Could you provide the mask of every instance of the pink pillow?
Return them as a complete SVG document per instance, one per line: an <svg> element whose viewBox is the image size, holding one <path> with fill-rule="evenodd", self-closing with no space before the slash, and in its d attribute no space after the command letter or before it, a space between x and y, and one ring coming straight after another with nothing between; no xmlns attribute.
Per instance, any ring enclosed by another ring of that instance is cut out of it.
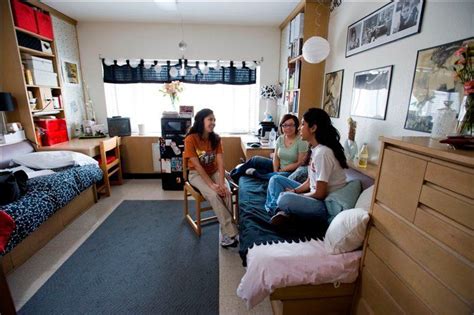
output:
<svg viewBox="0 0 474 315"><path fill-rule="evenodd" d="M3 253L9 241L11 235L15 228L15 221L4 211L0 211L0 253Z"/></svg>

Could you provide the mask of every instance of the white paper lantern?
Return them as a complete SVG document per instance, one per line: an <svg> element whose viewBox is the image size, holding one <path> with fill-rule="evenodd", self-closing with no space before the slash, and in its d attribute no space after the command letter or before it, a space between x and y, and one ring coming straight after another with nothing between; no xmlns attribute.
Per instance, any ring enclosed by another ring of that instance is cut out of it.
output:
<svg viewBox="0 0 474 315"><path fill-rule="evenodd" d="M187 72L186 68L183 66L179 71L179 75L182 76L186 76Z"/></svg>
<svg viewBox="0 0 474 315"><path fill-rule="evenodd" d="M127 64L126 59L118 59L117 61L117 65L119 66L123 66Z"/></svg>
<svg viewBox="0 0 474 315"><path fill-rule="evenodd" d="M319 63L326 59L330 51L330 47L329 43L326 39L317 36L313 36L306 41L303 46L302 52L304 60L310 63L314 64Z"/></svg>
<svg viewBox="0 0 474 315"><path fill-rule="evenodd" d="M178 75L179 74L177 69L175 68L177 67L171 67L169 73L171 77L177 77Z"/></svg>
<svg viewBox="0 0 474 315"><path fill-rule="evenodd" d="M160 73L162 69L161 65L157 64L156 64L154 68L155 72Z"/></svg>
<svg viewBox="0 0 474 315"><path fill-rule="evenodd" d="M190 72L192 76L193 75L194 76L198 74L199 72L200 71L196 68L191 68Z"/></svg>
<svg viewBox="0 0 474 315"><path fill-rule="evenodd" d="M255 70L256 66L256 63L253 61L251 61L247 63L247 67L252 70Z"/></svg>
<svg viewBox="0 0 474 315"><path fill-rule="evenodd" d="M113 59L105 58L104 60L104 64L108 66L110 66L114 64L114 60Z"/></svg>
<svg viewBox="0 0 474 315"><path fill-rule="evenodd" d="M140 64L140 60L136 59L134 60L129 60L129 63L130 67L135 68Z"/></svg>
<svg viewBox="0 0 474 315"><path fill-rule="evenodd" d="M150 69L152 67L153 63L154 62L146 61L144 63L144 68L146 69Z"/></svg>
<svg viewBox="0 0 474 315"><path fill-rule="evenodd" d="M201 70L202 74L208 74L209 72L209 68L206 64Z"/></svg>

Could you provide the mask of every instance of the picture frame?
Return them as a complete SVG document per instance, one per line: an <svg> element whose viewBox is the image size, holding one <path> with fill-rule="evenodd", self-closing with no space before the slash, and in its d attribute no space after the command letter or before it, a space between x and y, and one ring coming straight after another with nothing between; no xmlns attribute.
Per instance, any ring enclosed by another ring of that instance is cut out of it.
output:
<svg viewBox="0 0 474 315"><path fill-rule="evenodd" d="M460 57L455 56L455 52L464 44L474 42L474 37L463 39L419 50L418 49L410 96L404 128L410 130L430 133L432 129L434 120L437 110L445 107L445 102L449 102L449 106L459 114L464 94L462 84L454 79L453 63Z"/></svg>
<svg viewBox="0 0 474 315"><path fill-rule="evenodd" d="M327 112L330 117L335 118L339 118L340 114L340 110L342 89L343 82L344 70L343 69L328 73L325 75L325 79L323 105L323 109Z"/></svg>
<svg viewBox="0 0 474 315"><path fill-rule="evenodd" d="M396 0L386 4L377 10L354 23L348 26L347 32L345 57L348 57L373 48L419 33L421 28L425 0Z"/></svg>
<svg viewBox="0 0 474 315"><path fill-rule="evenodd" d="M393 65L386 66L354 73L354 78L351 105L351 116L365 117L374 119L385 120L386 116L386 111L390 90Z"/></svg>
<svg viewBox="0 0 474 315"><path fill-rule="evenodd" d="M66 84L73 85L77 85L80 83L79 72L79 68L77 63L71 61L63 60L63 79Z"/></svg>

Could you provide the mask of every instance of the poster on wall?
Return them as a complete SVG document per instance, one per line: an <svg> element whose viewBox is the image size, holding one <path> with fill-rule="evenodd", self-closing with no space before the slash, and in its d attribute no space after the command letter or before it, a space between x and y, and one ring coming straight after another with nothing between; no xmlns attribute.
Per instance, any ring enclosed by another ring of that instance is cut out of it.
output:
<svg viewBox="0 0 474 315"><path fill-rule="evenodd" d="M420 32L423 12L424 0L397 0L387 4L374 12L349 26L347 31L346 50L346 58L364 51Z"/></svg>
<svg viewBox="0 0 474 315"><path fill-rule="evenodd" d="M455 80L453 66L459 57L454 54L462 45L469 44L474 45L474 37L470 38L456 41L430 48L419 50L417 56L407 114L404 128L407 129L429 133L432 129L434 117L439 109L445 108L447 106L459 112L463 96L463 88L462 84Z"/></svg>
<svg viewBox="0 0 474 315"><path fill-rule="evenodd" d="M339 118L341 98L343 79L344 70L340 70L325 74L325 85L324 94L323 109L327 112L329 116L335 118Z"/></svg>
<svg viewBox="0 0 474 315"><path fill-rule="evenodd" d="M392 70L393 66L392 65L384 67L354 73L354 79L351 106L351 115L376 119L385 120L386 110L390 88Z"/></svg>
<svg viewBox="0 0 474 315"><path fill-rule="evenodd" d="M73 62L63 60L63 77L66 84L78 85L80 81L79 82L79 77L78 64Z"/></svg>

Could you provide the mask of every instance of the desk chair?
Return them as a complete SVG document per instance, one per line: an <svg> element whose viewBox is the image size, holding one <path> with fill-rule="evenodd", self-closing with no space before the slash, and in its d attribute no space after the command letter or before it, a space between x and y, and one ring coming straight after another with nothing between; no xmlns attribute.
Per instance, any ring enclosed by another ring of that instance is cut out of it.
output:
<svg viewBox="0 0 474 315"><path fill-rule="evenodd" d="M110 196L110 184L115 184L122 185L123 182L119 147L120 145L120 138L114 137L100 142L100 156L98 157L99 165L102 170L104 174L103 185L97 188L97 190L99 193L103 192L106 196ZM117 180L111 181L110 178L113 174L117 173Z"/></svg>
<svg viewBox="0 0 474 315"><path fill-rule="evenodd" d="M202 203L207 201L203 195L202 195L198 189L191 185L188 179L188 168L187 170L188 158L183 158L184 198L184 213L186 221L190 224L194 232L200 237L201 235L201 225L204 223L217 220L217 216L212 216L204 218L201 218L201 213L207 211L212 210L212 207L208 206L206 207L202 207ZM232 219L235 224L238 224L239 209L238 208L238 185L234 183L226 171L226 178L230 185L232 204ZM188 197L192 197L195 199L196 215L196 219L193 219L189 211Z"/></svg>

